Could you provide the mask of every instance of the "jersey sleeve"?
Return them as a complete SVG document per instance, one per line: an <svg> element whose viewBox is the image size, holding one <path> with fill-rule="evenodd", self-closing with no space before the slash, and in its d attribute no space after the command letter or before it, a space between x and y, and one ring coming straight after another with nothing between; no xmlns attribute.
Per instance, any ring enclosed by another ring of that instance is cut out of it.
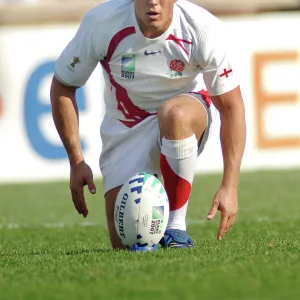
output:
<svg viewBox="0 0 300 300"><path fill-rule="evenodd" d="M63 51L56 62L55 69L55 77L64 84L69 86L80 87L85 84L96 67L98 62L102 59L101 49L95 49L95 22L90 14L88 12L84 17L76 34Z"/></svg>
<svg viewBox="0 0 300 300"><path fill-rule="evenodd" d="M197 65L201 70L208 93L212 96L220 95L228 92L236 88L239 84L234 68L233 68L231 59L228 54L226 34L224 28L224 24L220 20L216 19L213 23L213 26L206 27L205 33L200 34L202 38L198 45L198 49L196 51L196 55L195 60Z"/></svg>

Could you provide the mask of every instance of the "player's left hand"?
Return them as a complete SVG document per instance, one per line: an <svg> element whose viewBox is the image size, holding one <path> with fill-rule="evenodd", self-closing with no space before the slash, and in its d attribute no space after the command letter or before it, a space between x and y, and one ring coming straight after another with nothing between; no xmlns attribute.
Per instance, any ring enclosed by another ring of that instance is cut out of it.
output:
<svg viewBox="0 0 300 300"><path fill-rule="evenodd" d="M221 187L216 193L213 199L212 203L212 207L207 216L207 220L212 220L215 216L218 210L221 212L221 217L220 224L217 236L217 240L221 240L226 233L227 233L234 223L238 210L238 192L236 187Z"/></svg>

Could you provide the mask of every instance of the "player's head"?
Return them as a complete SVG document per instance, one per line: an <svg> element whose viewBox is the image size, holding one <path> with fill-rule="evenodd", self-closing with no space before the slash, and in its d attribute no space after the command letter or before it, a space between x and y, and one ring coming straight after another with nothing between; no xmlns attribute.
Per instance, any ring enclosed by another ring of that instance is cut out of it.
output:
<svg viewBox="0 0 300 300"><path fill-rule="evenodd" d="M168 28L172 21L174 4L177 0L135 0L135 7L136 17L142 32L146 37L150 38L154 38L158 36L164 32Z"/></svg>

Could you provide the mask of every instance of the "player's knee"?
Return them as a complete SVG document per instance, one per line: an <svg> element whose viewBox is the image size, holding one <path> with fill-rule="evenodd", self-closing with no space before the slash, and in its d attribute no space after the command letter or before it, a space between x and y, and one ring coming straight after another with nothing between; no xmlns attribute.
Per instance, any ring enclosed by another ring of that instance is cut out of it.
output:
<svg viewBox="0 0 300 300"><path fill-rule="evenodd" d="M171 139L181 139L190 136L193 132L189 116L187 116L183 106L179 105L169 105L167 104L162 106L158 113L158 120L160 129L161 137L165 137Z"/></svg>
<svg viewBox="0 0 300 300"><path fill-rule="evenodd" d="M177 126L181 126L189 123L189 119L185 112L183 107L180 105L171 105L165 104L159 109L158 114L158 119L161 124L167 123L169 127L170 126L176 127Z"/></svg>

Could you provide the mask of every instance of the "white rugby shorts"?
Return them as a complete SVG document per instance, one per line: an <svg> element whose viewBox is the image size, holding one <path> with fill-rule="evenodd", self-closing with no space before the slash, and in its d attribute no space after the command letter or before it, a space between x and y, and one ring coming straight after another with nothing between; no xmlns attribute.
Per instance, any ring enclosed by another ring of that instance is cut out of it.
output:
<svg viewBox="0 0 300 300"><path fill-rule="evenodd" d="M114 188L122 185L132 176L141 172L145 172L157 175L159 179L161 175L160 168L160 153L161 146L158 122L156 115L150 116L132 128L127 127L119 121L111 117L106 114L101 125L100 131L102 142L102 149L99 162L101 171L103 178L104 194ZM199 144L198 151L198 156L202 152L210 134L212 119L212 114L211 110L203 99L201 95L195 94L187 94L201 102L207 113L207 127Z"/></svg>

